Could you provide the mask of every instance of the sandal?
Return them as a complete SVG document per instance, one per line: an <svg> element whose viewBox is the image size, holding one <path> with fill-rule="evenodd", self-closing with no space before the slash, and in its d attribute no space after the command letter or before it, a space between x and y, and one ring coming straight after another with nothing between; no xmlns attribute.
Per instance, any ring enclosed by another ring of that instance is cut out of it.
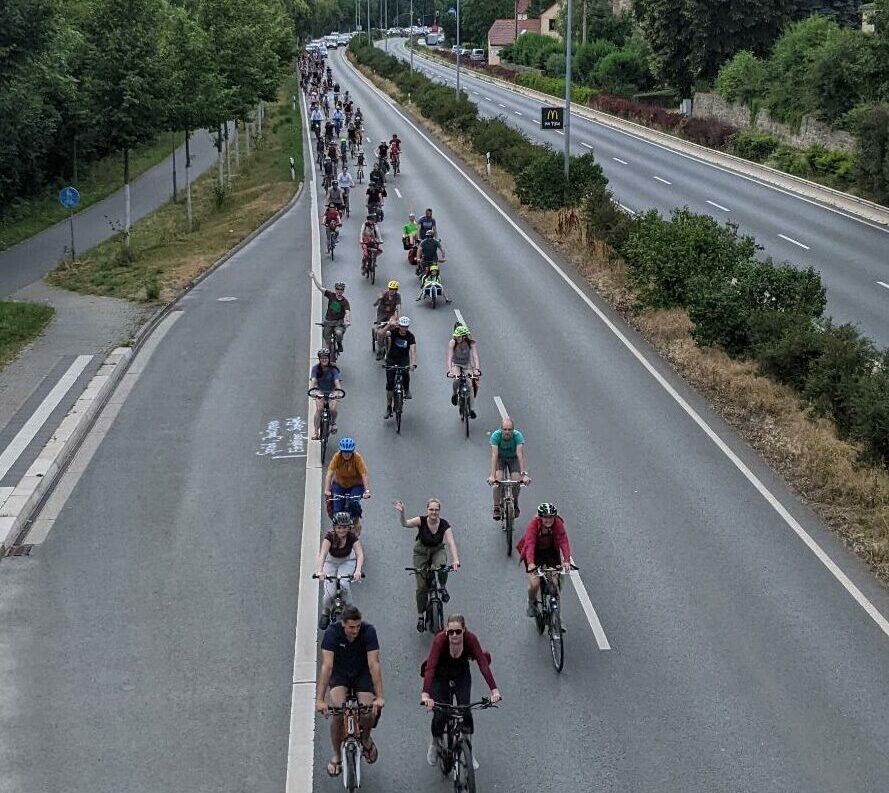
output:
<svg viewBox="0 0 889 793"><path fill-rule="evenodd" d="M501 520L501 509L499 505L493 507L493 519L498 521Z"/></svg>
<svg viewBox="0 0 889 793"><path fill-rule="evenodd" d="M426 628L426 620L425 615L418 617L416 626L417 632L421 633L425 632Z"/></svg>
<svg viewBox="0 0 889 793"><path fill-rule="evenodd" d="M319 433L315 433L312 437L311 440L320 440L320 435Z"/></svg>
<svg viewBox="0 0 889 793"><path fill-rule="evenodd" d="M327 772L330 777L337 777L341 774L342 768L341 764L341 760L337 757L329 760L327 764Z"/></svg>
<svg viewBox="0 0 889 793"><path fill-rule="evenodd" d="M371 740L370 746L362 745L362 755L364 759L369 765L375 763L378 758L378 750L372 739Z"/></svg>

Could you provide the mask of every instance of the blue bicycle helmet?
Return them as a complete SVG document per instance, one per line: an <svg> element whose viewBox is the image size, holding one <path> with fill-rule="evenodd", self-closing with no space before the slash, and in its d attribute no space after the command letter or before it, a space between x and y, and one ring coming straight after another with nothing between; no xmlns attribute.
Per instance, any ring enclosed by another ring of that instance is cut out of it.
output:
<svg viewBox="0 0 889 793"><path fill-rule="evenodd" d="M344 452L354 452L356 445L354 439L350 437L343 437L339 442L339 451Z"/></svg>

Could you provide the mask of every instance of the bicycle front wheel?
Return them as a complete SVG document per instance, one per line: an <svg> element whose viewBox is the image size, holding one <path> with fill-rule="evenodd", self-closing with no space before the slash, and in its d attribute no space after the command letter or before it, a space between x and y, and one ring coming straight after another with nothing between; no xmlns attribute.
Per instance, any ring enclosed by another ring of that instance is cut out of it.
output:
<svg viewBox="0 0 889 793"><path fill-rule="evenodd" d="M512 556L512 547L515 515L514 512L514 503L512 499L508 497L503 504L503 518L507 548L507 555Z"/></svg>
<svg viewBox="0 0 889 793"><path fill-rule="evenodd" d="M358 764L358 752L356 742L350 741L344 748L343 768L344 780L344 787L351 793L359 789L360 783Z"/></svg>
<svg viewBox="0 0 889 793"><path fill-rule="evenodd" d="M564 642L560 614L558 608L550 610L549 617L549 639L553 664L557 672L561 672L564 664Z"/></svg>
<svg viewBox="0 0 889 793"><path fill-rule="evenodd" d="M431 604L431 626L433 634L438 634L444 629L443 606L441 601L436 601Z"/></svg>
<svg viewBox="0 0 889 793"><path fill-rule="evenodd" d="M396 423L396 430L397 434L400 434L403 405L403 393L397 389L394 396L394 411Z"/></svg>
<svg viewBox="0 0 889 793"><path fill-rule="evenodd" d="M471 746L467 741L463 741L459 745L455 754L454 779L454 788L457 793L475 793L476 789Z"/></svg>
<svg viewBox="0 0 889 793"><path fill-rule="evenodd" d="M324 413L321 418L319 431L321 447L321 463L325 463L328 442L330 425L329 416Z"/></svg>

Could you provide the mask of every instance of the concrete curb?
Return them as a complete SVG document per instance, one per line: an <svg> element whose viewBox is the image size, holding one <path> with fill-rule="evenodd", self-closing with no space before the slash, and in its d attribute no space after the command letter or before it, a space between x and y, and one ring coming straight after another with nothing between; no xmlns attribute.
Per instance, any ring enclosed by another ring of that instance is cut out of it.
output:
<svg viewBox="0 0 889 793"><path fill-rule="evenodd" d="M48 496L78 449L143 345L161 322L193 288L211 275L222 265L292 209L301 196L305 185L304 180L291 200L188 284L175 299L158 310L137 332L131 347L117 347L106 359L9 497L0 506L0 560L12 547L24 543L31 519Z"/></svg>
<svg viewBox="0 0 889 793"><path fill-rule="evenodd" d="M729 171L733 173L803 197L809 200L847 213L868 221L889 228L889 209L878 204L748 160L685 140L674 135L656 130L582 105L572 104L572 111L579 116L624 133ZM474 78L548 104L561 101L556 97L484 74L466 67ZM428 54L418 55L415 50L415 57L444 65L452 66L451 62Z"/></svg>

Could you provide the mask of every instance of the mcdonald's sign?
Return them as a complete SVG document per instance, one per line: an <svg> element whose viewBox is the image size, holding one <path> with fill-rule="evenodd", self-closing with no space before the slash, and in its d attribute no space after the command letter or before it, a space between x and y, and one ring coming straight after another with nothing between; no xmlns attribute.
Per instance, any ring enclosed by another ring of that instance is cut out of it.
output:
<svg viewBox="0 0 889 793"><path fill-rule="evenodd" d="M564 107L543 107L541 110L541 125L542 129L560 130L563 129L563 117Z"/></svg>

